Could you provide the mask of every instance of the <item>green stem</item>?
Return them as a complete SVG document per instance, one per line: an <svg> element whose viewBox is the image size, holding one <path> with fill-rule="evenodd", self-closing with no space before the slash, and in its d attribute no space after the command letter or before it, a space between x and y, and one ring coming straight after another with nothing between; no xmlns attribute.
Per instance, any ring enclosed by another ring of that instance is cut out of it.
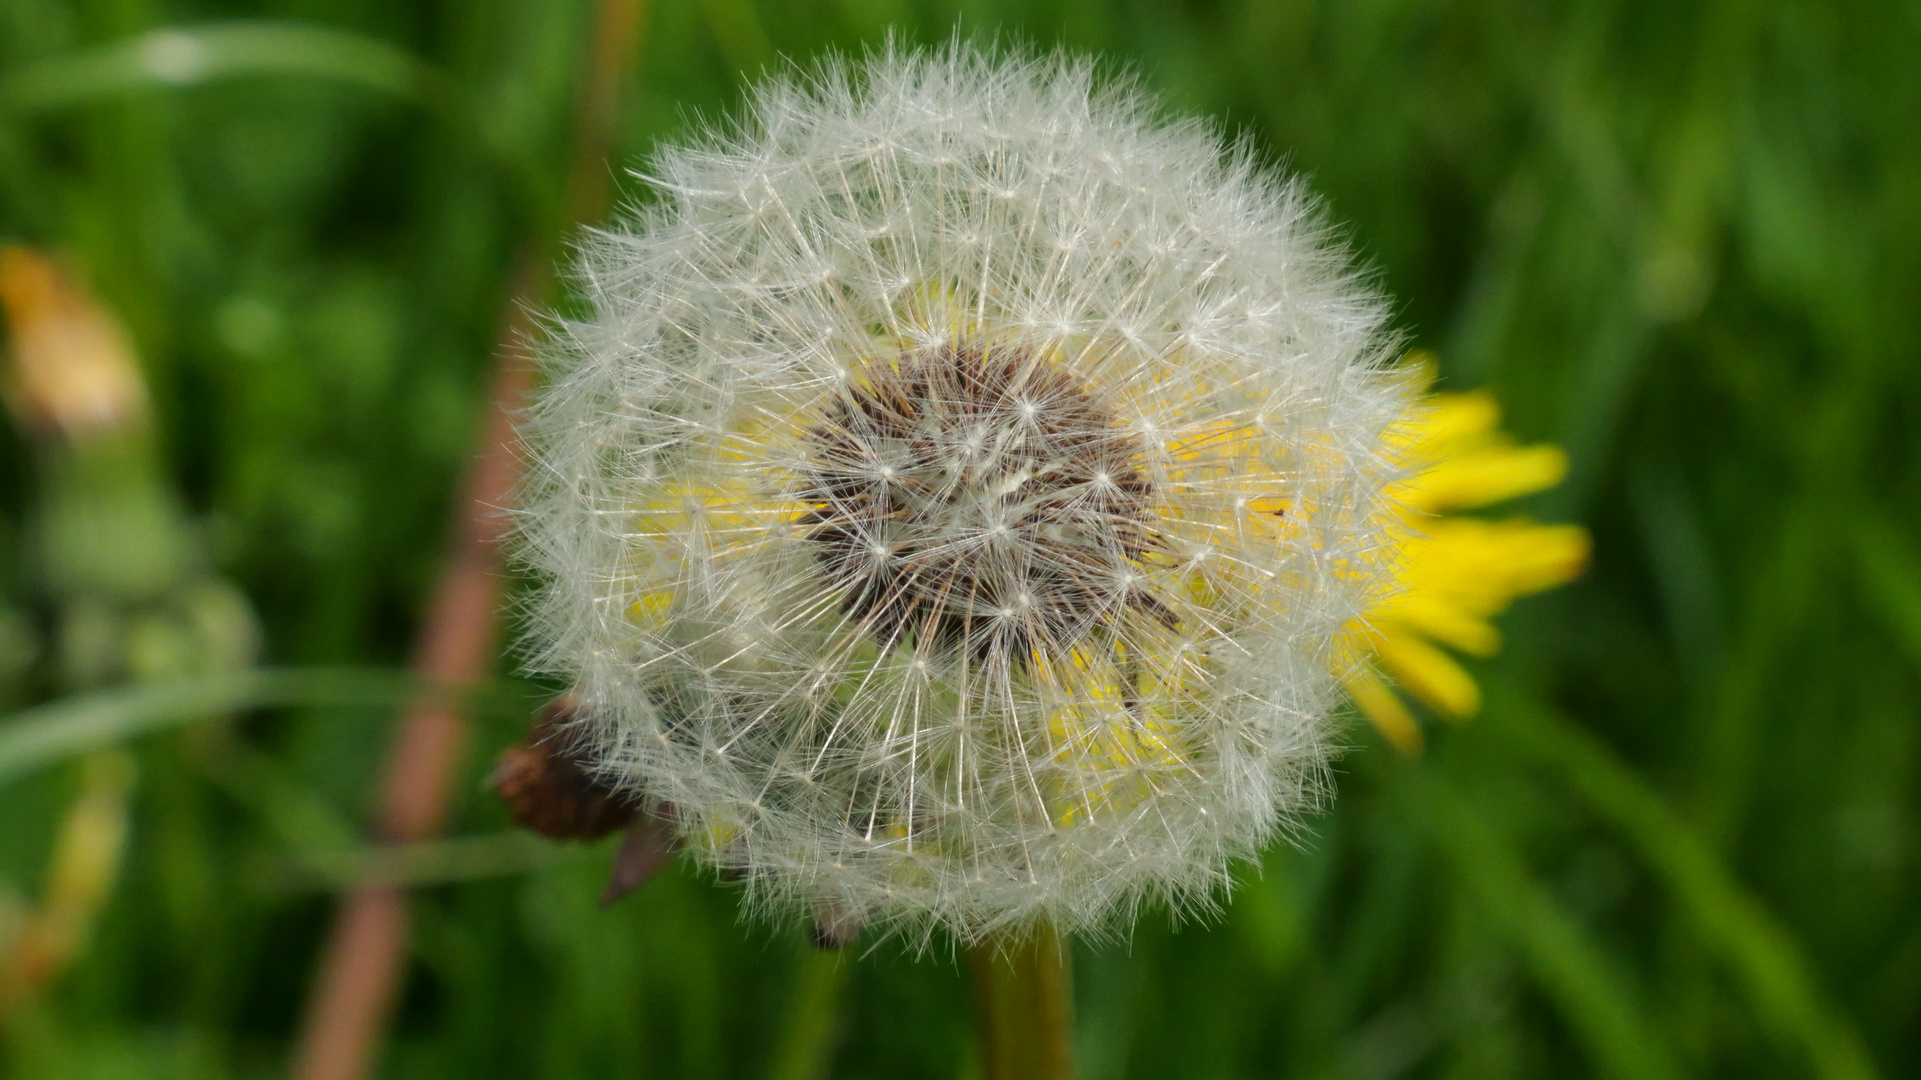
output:
<svg viewBox="0 0 1921 1080"><path fill-rule="evenodd" d="M1023 937L987 941L970 951L974 983L983 1080L1073 1080L1071 971L1067 943L1050 924L1043 923Z"/></svg>

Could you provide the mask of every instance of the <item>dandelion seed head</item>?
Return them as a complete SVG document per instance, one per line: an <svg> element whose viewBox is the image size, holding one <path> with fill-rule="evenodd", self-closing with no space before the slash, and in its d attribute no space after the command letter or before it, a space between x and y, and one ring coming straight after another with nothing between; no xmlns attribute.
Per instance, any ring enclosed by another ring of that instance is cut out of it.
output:
<svg viewBox="0 0 1921 1080"><path fill-rule="evenodd" d="M942 928L968 941L1047 917L1069 931L1110 928L1147 900L1205 907L1225 884L1228 866L1315 802L1325 776L1336 635L1381 588L1381 498L1396 469L1382 433L1406 410L1410 389L1386 367L1382 307L1328 243L1307 195L1198 122L1169 120L1131 86L1096 88L1090 64L1073 58L995 55L959 43L935 52L894 51L761 84L738 121L657 155L649 176L660 198L589 242L578 274L593 314L562 326L549 350L550 383L523 427L536 467L520 502L521 555L543 581L530 606L535 665L573 680L604 783L672 806L691 851L741 878L760 911L823 910L920 938Z"/></svg>

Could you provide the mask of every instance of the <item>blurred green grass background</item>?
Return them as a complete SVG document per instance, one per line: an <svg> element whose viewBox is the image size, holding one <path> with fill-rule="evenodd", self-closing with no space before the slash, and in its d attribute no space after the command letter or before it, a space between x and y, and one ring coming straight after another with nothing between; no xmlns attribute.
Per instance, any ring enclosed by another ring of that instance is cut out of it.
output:
<svg viewBox="0 0 1921 1080"><path fill-rule="evenodd" d="M1915 766L1921 695L1921 138L1921 4L1889 1L1357 0L999 0L654 0L617 118L617 164L729 107L747 71L884 39L939 42L954 32L1096 51L1307 176L1390 293L1408 341L1440 353L1444 388L1495 387L1517 434L1568 448L1574 475L1527 510L1588 525L1597 542L1587 578L1510 614L1504 654L1479 668L1489 706L1469 725L1432 728L1425 756L1400 758L1355 723L1333 807L1249 872L1221 916L1181 925L1150 911L1122 945L1076 947L1078 1039L1083 1077L1900 1077L1921 1074L1921 899ZM164 0L0 0L0 239L58 252L128 325L154 399L152 431L91 466L49 449L18 424L0 436L0 710L17 711L134 681L200 674L170 699L85 697L0 727L0 932L28 919L75 791L130 791L126 866L75 964L5 1017L0 1066L19 1078L280 1076L339 882L375 871L357 851L409 647L445 539L520 248L556 251L572 104L593 12L579 0L168 2ZM799 927L741 926L730 889L676 869L609 912L594 907L611 853L520 844L482 780L549 689L517 681L510 657L483 693L449 831L460 839L418 865L413 954L382 1077L804 1077L812 1038L837 1077L966 1076L975 1066L964 964L882 948L824 979Z"/></svg>

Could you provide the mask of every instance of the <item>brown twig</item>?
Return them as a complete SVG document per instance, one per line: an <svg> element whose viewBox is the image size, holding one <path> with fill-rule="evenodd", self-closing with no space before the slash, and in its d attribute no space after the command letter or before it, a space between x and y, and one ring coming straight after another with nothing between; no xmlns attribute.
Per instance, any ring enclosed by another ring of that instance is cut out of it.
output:
<svg viewBox="0 0 1921 1080"><path fill-rule="evenodd" d="M534 385L535 373L525 346L536 330L532 313L548 300L552 282L545 245L532 245L517 263L507 321L495 354L496 369L478 451L464 478L459 524L418 639L413 668L435 686L466 686L486 676L496 654L501 591L499 544L506 526L501 511L519 477L520 458L512 420ZM375 885L357 890L345 898L322 956L291 1072L297 1080L359 1080L367 1075L374 1050L392 1007L407 944L410 917L402 889ZM444 694L412 704L399 717L383 770L378 835L398 843L429 838L441 830L466 734L465 720ZM607 156L620 85L632 63L641 34L645 0L598 0L591 59L576 102L574 155L567 182L566 225L600 217L608 198Z"/></svg>

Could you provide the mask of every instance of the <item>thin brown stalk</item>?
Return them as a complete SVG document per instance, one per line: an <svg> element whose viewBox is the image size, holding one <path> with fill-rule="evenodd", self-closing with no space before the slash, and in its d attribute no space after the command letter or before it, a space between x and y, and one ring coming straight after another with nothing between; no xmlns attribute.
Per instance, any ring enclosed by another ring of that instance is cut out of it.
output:
<svg viewBox="0 0 1921 1080"><path fill-rule="evenodd" d="M486 419L462 487L458 524L417 641L413 668L438 686L466 686L486 676L496 656L501 588L499 544L506 526L501 512L519 476L520 458L512 420L534 386L535 374L525 346L536 330L531 315L549 300L552 284L547 244L531 245L516 265L508 316L495 352L495 370ZM290 1072L298 1080L360 1080L367 1074L390 1013L408 945L409 915L405 892L389 885L358 888L343 900L320 963ZM466 720L443 694L414 703L399 715L384 766L380 790L378 835L387 842L421 841L440 833L466 738ZM575 149L566 188L566 225L597 218L605 211L609 190L607 158L620 86L632 64L643 28L644 0L598 0L590 60L575 105Z"/></svg>

